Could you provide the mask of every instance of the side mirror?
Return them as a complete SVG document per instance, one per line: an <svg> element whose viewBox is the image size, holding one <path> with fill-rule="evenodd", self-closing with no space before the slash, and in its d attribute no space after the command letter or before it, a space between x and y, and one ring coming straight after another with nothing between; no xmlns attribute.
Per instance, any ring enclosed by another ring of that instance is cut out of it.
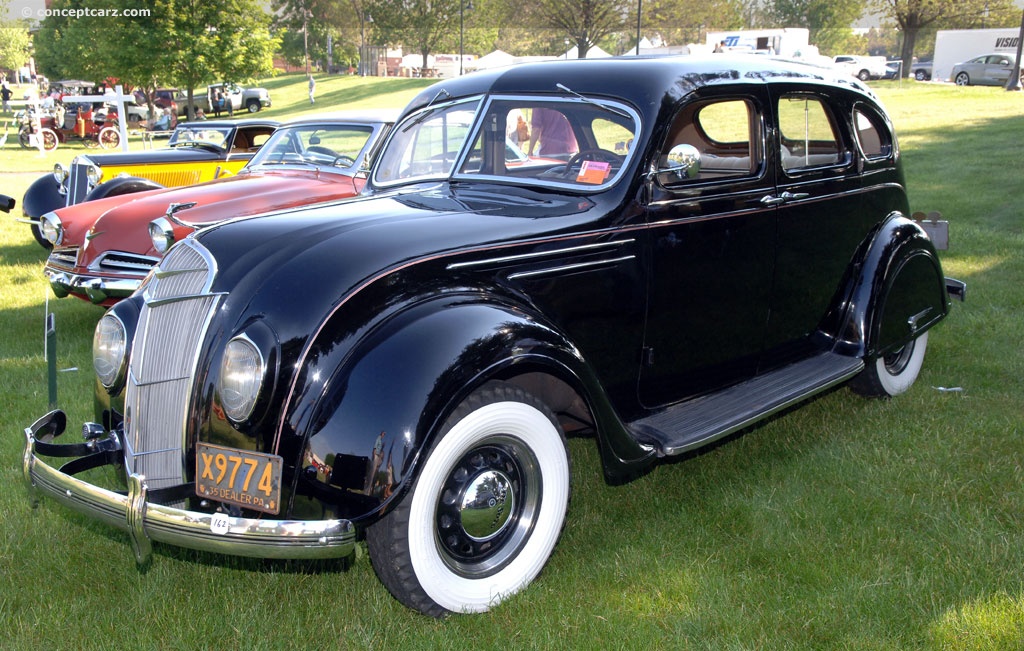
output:
<svg viewBox="0 0 1024 651"><path fill-rule="evenodd" d="M701 154L697 148L689 144L678 144L673 147L665 158L664 165L657 170L658 174L672 173L679 180L696 178L700 172Z"/></svg>

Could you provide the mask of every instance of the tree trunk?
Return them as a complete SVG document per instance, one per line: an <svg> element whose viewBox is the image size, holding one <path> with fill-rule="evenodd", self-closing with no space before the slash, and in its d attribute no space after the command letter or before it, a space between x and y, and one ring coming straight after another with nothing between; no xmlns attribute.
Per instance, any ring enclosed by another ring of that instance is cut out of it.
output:
<svg viewBox="0 0 1024 651"><path fill-rule="evenodd" d="M901 52L901 58L903 62L901 69L901 74L903 78L908 78L910 74L913 63L913 54L919 27L907 27L904 31L904 37Z"/></svg>

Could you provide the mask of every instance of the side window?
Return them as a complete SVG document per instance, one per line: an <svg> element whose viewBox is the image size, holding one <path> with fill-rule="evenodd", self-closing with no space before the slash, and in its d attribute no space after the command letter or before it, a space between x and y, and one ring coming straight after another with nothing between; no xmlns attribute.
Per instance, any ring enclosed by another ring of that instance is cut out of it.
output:
<svg viewBox="0 0 1024 651"><path fill-rule="evenodd" d="M758 140L758 122L755 118L756 114L750 102L739 98L686 105L680 110L673 122L662 154L666 155L676 146L682 144L692 145L700 154L700 174L691 182L752 175L760 168L760 153L754 145Z"/></svg>
<svg viewBox="0 0 1024 651"><path fill-rule="evenodd" d="M780 140L780 152L783 169L787 170L834 165L840 162L842 149L830 111L818 98L806 95L790 95L779 98L778 113Z"/></svg>
<svg viewBox="0 0 1024 651"><path fill-rule="evenodd" d="M872 112L868 112L860 108L856 108L853 115L857 139L862 153L869 160L885 159L893 153L893 145L890 132L880 117Z"/></svg>

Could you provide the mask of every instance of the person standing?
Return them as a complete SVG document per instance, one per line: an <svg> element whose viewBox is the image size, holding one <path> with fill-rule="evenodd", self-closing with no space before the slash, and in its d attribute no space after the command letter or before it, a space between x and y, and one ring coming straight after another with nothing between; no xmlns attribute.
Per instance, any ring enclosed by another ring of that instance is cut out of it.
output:
<svg viewBox="0 0 1024 651"><path fill-rule="evenodd" d="M211 92L210 97L210 108L214 111L215 117L219 117L222 106L222 100L220 91L218 88L214 87Z"/></svg>
<svg viewBox="0 0 1024 651"><path fill-rule="evenodd" d="M314 98L315 88L316 84L312 74L309 74L308 84L309 94L309 98L310 104L314 104Z"/></svg>
<svg viewBox="0 0 1024 651"><path fill-rule="evenodd" d="M537 107L532 110L529 138L529 148L528 155L533 155L536 144L540 143L538 154L545 156L564 156L573 154L578 151L578 145L570 125L564 114L557 110L543 107Z"/></svg>
<svg viewBox="0 0 1024 651"><path fill-rule="evenodd" d="M0 88L0 99L2 99L2 111L6 113L10 112L10 101L13 93L8 84L6 79L4 79Z"/></svg>

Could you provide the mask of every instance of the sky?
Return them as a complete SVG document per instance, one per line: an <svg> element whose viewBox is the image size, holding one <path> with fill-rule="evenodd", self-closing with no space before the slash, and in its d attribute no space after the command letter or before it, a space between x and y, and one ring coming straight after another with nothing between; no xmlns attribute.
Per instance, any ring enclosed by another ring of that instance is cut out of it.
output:
<svg viewBox="0 0 1024 651"><path fill-rule="evenodd" d="M43 20L44 0L8 0L7 14L5 18L11 20L25 18L31 18L37 20Z"/></svg>

